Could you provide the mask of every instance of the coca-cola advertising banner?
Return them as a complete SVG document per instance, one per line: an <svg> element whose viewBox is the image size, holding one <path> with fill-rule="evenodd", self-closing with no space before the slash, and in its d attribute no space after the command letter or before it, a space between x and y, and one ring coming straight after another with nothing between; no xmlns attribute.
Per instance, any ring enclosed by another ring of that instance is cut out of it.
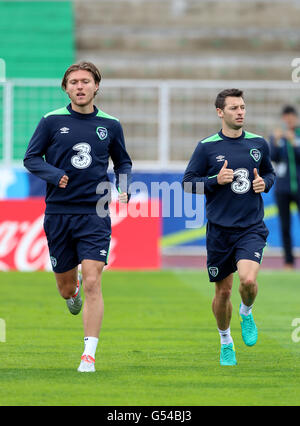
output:
<svg viewBox="0 0 300 426"><path fill-rule="evenodd" d="M45 204L43 198L30 198L25 200L12 200L0 201L0 270L4 271L11 270L29 271L42 270L52 270L46 238L43 227ZM159 200L138 201L136 208L130 208L138 214L131 215L123 211L119 214L118 206L112 202L111 208L112 234L108 266L105 268L118 269L158 269L160 265L160 251L159 244L161 232L160 217L142 216L137 213L141 211L159 211ZM136 202L130 200L130 204Z"/></svg>

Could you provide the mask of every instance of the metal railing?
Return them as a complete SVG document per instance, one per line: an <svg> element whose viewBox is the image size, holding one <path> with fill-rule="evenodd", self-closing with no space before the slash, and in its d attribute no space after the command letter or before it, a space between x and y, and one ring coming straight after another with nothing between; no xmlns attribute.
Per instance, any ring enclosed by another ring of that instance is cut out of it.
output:
<svg viewBox="0 0 300 426"><path fill-rule="evenodd" d="M300 85L292 82L276 81L219 81L208 80L196 81L174 80L105 80L101 84L99 93L94 101L97 106L109 114L118 117L123 125L127 148L131 155L136 169L170 170L183 169L199 140L219 130L220 122L215 111L214 103L217 93L226 88L235 87L243 89L247 108L246 129L251 132L257 133L267 138L278 122L280 111L284 104L300 105ZM0 83L0 115L2 119L0 123L0 164L21 166L23 156L29 140L41 117L48 112L66 105L70 101L60 87L60 80L36 79L15 79Z"/></svg>

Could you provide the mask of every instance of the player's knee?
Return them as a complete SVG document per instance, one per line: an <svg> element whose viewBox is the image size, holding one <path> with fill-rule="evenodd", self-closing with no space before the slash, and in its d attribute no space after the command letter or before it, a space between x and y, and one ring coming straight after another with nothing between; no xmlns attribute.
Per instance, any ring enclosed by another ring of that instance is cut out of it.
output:
<svg viewBox="0 0 300 426"><path fill-rule="evenodd" d="M216 295L219 299L221 299L225 301L229 299L230 299L232 291L231 288L227 287L225 287L217 290Z"/></svg>
<svg viewBox="0 0 300 426"><path fill-rule="evenodd" d="M63 298L67 300L68 299L69 299L74 295L75 289L72 287L64 287L59 289L60 294Z"/></svg>
<svg viewBox="0 0 300 426"><path fill-rule="evenodd" d="M91 274L84 278L83 283L84 292L86 297L91 297L99 294L100 288L100 281L98 276Z"/></svg>
<svg viewBox="0 0 300 426"><path fill-rule="evenodd" d="M256 280L254 276L250 275L243 275L241 276L240 277L240 281L241 285L245 288L251 289L252 288L256 285Z"/></svg>

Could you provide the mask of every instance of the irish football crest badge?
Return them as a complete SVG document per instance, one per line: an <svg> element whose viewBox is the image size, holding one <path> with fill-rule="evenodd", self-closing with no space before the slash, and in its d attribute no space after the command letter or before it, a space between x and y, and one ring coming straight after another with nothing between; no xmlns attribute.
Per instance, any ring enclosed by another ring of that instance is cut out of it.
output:
<svg viewBox="0 0 300 426"><path fill-rule="evenodd" d="M98 136L99 136L100 140L105 140L107 138L108 134L108 132L106 128L102 127L97 127L96 131Z"/></svg>
<svg viewBox="0 0 300 426"><path fill-rule="evenodd" d="M208 268L210 275L211 273L211 276L215 278L218 274L219 272L218 268L216 267L210 267Z"/></svg>
<svg viewBox="0 0 300 426"><path fill-rule="evenodd" d="M251 157L257 162L261 159L261 152L257 149L251 149L250 152Z"/></svg>

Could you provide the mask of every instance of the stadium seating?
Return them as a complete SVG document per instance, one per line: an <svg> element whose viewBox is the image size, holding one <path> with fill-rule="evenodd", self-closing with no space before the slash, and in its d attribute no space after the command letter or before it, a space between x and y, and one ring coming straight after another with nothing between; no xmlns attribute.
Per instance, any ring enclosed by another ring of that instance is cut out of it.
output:
<svg viewBox="0 0 300 426"><path fill-rule="evenodd" d="M105 111L120 118L124 128L128 148L134 161L141 160L156 162L160 159L161 135L167 131L158 126L167 119L161 115L160 88L152 86L140 88L133 84L129 87L107 86L108 79L163 79L228 80L232 86L236 80L254 80L259 81L278 80L291 81L291 60L299 55L298 18L300 10L299 2L292 0L251 0L239 2L232 0L75 0L71 1L23 1L0 1L0 56L6 59L8 77L55 77L60 79L65 68L75 60L91 60L99 67L104 79L96 103ZM213 102L217 88L174 87L170 92L169 159L175 162L186 162L198 140L218 130L219 122L214 113ZM66 103L68 98L56 87L14 87L12 160L21 160L32 131L43 114ZM270 89L245 89L248 110L247 125L251 131L267 137L275 124L282 104L288 102L300 104L300 96L296 90ZM3 125L0 121L0 161L3 157ZM4 92L0 84L0 114L3 107Z"/></svg>
<svg viewBox="0 0 300 426"><path fill-rule="evenodd" d="M106 78L147 78L238 79L277 79L290 80L291 70L291 58L298 55L300 44L298 34L300 6L298 2L287 0L259 0L239 1L231 0L180 0L112 0L75 0L77 47L78 59L86 58L96 62L103 72Z"/></svg>

